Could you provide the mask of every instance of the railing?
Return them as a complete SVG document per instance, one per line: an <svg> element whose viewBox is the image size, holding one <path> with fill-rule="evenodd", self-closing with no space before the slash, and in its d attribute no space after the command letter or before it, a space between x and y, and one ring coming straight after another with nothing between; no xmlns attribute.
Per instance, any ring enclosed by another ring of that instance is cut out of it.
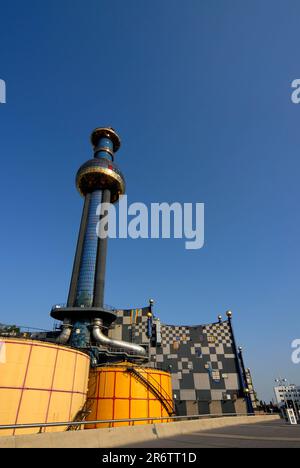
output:
<svg viewBox="0 0 300 468"><path fill-rule="evenodd" d="M160 384L147 372L147 379L139 372L133 367L128 367L127 371L131 373L147 387L157 397L164 407L170 416L174 415L174 411L173 404L170 403L170 397ZM155 386L159 384L159 387ZM151 381L152 378L153 384Z"/></svg>
<svg viewBox="0 0 300 468"><path fill-rule="evenodd" d="M59 303L61 304L56 304L52 306L52 310L63 309L68 307L66 303ZM106 304L104 304L103 307L104 310L112 311L116 311L117 309L114 307L110 305ZM83 305L81 305L75 308L80 308L85 309L85 308L89 309L93 306Z"/></svg>
<svg viewBox="0 0 300 468"><path fill-rule="evenodd" d="M34 423L24 424L4 425L0 425L0 430L17 429L37 428L48 427L75 426L102 424L109 424L110 428L114 423L124 423L128 422L132 423L133 426L135 422L148 421L152 421L153 424L155 420L156 421L161 421L166 420L175 422L179 420L202 419L207 419L225 417L237 417L241 416L246 417L256 417L255 413L248 414L242 413L228 413L222 414L218 413L214 414L175 416L162 417L142 418L119 419L109 420L77 421L58 422L48 423ZM265 414L266 417L271 416L275 416L270 414Z"/></svg>
<svg viewBox="0 0 300 468"><path fill-rule="evenodd" d="M124 355L132 357L137 357L140 359L147 359L147 356L140 356L136 354L136 351L131 350L127 350L123 348L119 348L105 347L103 346L99 348L101 352L111 355Z"/></svg>
<svg viewBox="0 0 300 468"><path fill-rule="evenodd" d="M10 329L16 330L17 329L27 331L36 331L45 332L49 332L49 330L27 326L21 325L14 325L2 324L1 322L0 328L0 332L3 331Z"/></svg>
<svg viewBox="0 0 300 468"><path fill-rule="evenodd" d="M159 384L158 388L155 387L158 383L154 377L151 374L147 373L147 378L154 389L157 390L163 399L168 409L166 408L170 416L175 415L174 409L173 402L171 399L169 394L165 391L163 387ZM172 401L172 404L169 402Z"/></svg>
<svg viewBox="0 0 300 468"><path fill-rule="evenodd" d="M21 325L11 325L1 324L0 327L0 337L7 338L18 338L31 339L33 335L37 335L39 333L47 333L51 332L48 330L37 328Z"/></svg>
<svg viewBox="0 0 300 468"><path fill-rule="evenodd" d="M80 425L78 425L78 421L83 422L87 420L85 419L92 413L93 401L92 399L87 398L83 406L79 411L75 417L75 421L72 425L68 426L66 430L69 431L73 431L80 430ZM96 394L98 383L98 379L93 376L94 377L90 377L89 381L90 391L91 394ZM79 420L76 422L76 418Z"/></svg>

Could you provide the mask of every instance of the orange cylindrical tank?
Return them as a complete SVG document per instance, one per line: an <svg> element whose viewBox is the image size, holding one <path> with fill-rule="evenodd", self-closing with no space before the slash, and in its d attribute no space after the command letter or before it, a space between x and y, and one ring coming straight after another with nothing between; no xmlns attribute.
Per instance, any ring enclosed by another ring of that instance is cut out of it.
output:
<svg viewBox="0 0 300 468"><path fill-rule="evenodd" d="M0 338L0 425L72 421L83 406L86 400L90 360L87 355L74 349L54 344L32 340L9 338ZM38 433L40 429L34 428L27 429L7 430L0 430L0 436L18 434ZM41 428L41 432L64 431L66 427Z"/></svg>
<svg viewBox="0 0 300 468"><path fill-rule="evenodd" d="M173 414L173 403L171 377L170 373L161 370L133 365L129 363L123 363L118 365L104 366L91 369L89 383L89 387L87 403L90 413L87 420L109 420L143 418L156 418L167 417ZM153 421L141 421L135 422L126 422L104 423L96 425L87 425L86 429L98 427L113 427L130 425L151 423ZM166 422L169 420L157 420L154 422Z"/></svg>

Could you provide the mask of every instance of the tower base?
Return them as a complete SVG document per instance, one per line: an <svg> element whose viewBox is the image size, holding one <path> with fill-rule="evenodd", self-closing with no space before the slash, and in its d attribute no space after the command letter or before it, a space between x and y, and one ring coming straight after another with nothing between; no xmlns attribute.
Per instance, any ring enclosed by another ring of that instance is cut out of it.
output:
<svg viewBox="0 0 300 468"><path fill-rule="evenodd" d="M85 319L101 318L104 322L106 326L110 326L114 322L117 317L117 315L114 311L103 308L91 307L66 307L54 306L52 309L50 314L52 318L62 321L66 318L71 319L69 320L76 321L82 319L83 315Z"/></svg>

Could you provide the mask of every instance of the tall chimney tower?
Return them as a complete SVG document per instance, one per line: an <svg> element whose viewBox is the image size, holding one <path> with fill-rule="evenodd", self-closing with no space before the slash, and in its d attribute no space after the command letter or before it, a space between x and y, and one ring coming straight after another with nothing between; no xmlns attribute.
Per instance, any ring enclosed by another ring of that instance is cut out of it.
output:
<svg viewBox="0 0 300 468"><path fill-rule="evenodd" d="M124 349L138 356L145 356L145 350L140 346L121 341L111 340L103 333L102 329L107 329L116 318L116 314L111 310L104 307L104 292L107 246L108 238L99 238L96 231L99 220L99 206L105 203L116 203L120 196L125 193L125 179L114 161L114 157L120 146L120 138L112 127L103 127L93 130L91 137L94 153L94 158L89 160L79 168L76 178L76 185L79 192L84 198L84 203L68 298L66 306L54 306L50 314L54 318L63 321L62 331L58 338L58 342L80 348L87 348L91 346L100 346ZM104 215L102 209L100 217Z"/></svg>

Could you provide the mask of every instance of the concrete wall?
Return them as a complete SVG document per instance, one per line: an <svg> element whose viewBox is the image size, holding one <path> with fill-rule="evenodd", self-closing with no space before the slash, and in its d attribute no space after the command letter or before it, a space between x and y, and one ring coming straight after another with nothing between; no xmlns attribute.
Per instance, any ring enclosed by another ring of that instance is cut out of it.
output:
<svg viewBox="0 0 300 468"><path fill-rule="evenodd" d="M221 401L212 401L210 404L210 413L213 414L222 414L222 408Z"/></svg>
<svg viewBox="0 0 300 468"><path fill-rule="evenodd" d="M25 435L5 437L0 437L0 448L106 448L121 447L125 445L144 442L151 440L162 439L178 435L191 433L195 431L207 431L212 429L238 425L243 424L253 424L266 421L278 420L280 416L274 415L268 416L257 416L249 417L245 416L237 417L226 417L169 423L106 429L99 429L63 432L64 433L47 433L31 435Z"/></svg>
<svg viewBox="0 0 300 468"><path fill-rule="evenodd" d="M238 414L247 414L247 410L246 401L243 399L238 399L235 403L235 409Z"/></svg>

